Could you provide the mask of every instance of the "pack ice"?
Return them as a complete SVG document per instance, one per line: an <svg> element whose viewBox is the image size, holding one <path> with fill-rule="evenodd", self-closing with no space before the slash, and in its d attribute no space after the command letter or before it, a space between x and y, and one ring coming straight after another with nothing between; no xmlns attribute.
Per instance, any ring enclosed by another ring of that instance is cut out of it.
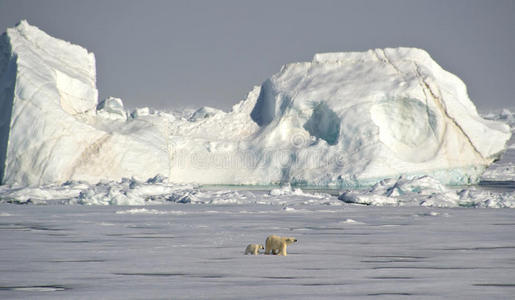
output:
<svg viewBox="0 0 515 300"><path fill-rule="evenodd" d="M132 177L141 181L160 174L173 183L267 185L285 183L300 185L332 187L370 185L386 177L430 175L447 184L475 183L484 169L501 155L512 133L504 123L481 119L469 98L464 83L456 76L442 69L424 50L412 48L377 49L361 52L316 54L311 62L294 63L283 66L281 70L249 93L247 98L234 106L230 112L204 107L192 113L162 112L144 108L128 111L120 98L111 98L98 102L94 54L81 47L52 37L23 20L16 27L8 29L0 38L0 179L3 184L36 185L65 182L70 180L94 183L103 180L118 180Z"/></svg>

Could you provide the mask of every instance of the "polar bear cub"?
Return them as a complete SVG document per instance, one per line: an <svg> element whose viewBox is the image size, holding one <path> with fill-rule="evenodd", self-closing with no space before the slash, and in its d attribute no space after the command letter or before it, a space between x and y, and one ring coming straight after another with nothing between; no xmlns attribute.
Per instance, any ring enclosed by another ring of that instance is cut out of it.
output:
<svg viewBox="0 0 515 300"><path fill-rule="evenodd" d="M271 235L267 237L265 245L266 245L265 250L265 254L270 254L286 256L287 254L287 245L297 242L297 239L292 237L282 237L274 235Z"/></svg>
<svg viewBox="0 0 515 300"><path fill-rule="evenodd" d="M250 254L254 255L258 255L259 251L259 250L264 249L264 246L259 244L249 244L246 249L245 251L245 255Z"/></svg>

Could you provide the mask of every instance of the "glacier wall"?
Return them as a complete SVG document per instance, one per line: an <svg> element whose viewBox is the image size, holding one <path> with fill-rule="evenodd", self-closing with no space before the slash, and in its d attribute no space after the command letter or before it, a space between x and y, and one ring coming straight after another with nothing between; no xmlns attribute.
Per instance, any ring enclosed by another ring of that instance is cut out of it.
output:
<svg viewBox="0 0 515 300"><path fill-rule="evenodd" d="M332 187L370 185L387 177L430 175L447 184L464 184L476 182L485 168L501 155L511 134L508 125L482 119L468 97L465 84L457 77L441 68L424 50L412 48L378 49L361 52L315 54L313 61L285 65L279 72L254 89L228 113L207 106L194 112L162 112L143 107L130 112L123 107L123 100L111 97L98 103L94 55L81 47L52 37L23 21L1 36L0 45L0 179L3 184L34 185L79 180L95 183L104 180L118 180L126 176L141 180L160 174L173 183L264 185L288 183L300 185Z"/></svg>

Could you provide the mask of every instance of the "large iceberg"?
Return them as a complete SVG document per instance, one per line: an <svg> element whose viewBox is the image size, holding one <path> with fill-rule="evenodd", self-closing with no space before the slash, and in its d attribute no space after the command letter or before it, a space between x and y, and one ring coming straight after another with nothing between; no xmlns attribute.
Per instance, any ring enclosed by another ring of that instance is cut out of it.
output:
<svg viewBox="0 0 515 300"><path fill-rule="evenodd" d="M124 108L121 98L109 98L98 103L94 55L83 48L52 37L23 20L16 27L8 29L0 38L0 179L3 184L36 185L65 182L71 180L94 183L103 180L118 180L132 177L140 181L160 174L173 183L259 185L282 184L333 187L371 185L382 179L402 175L409 178L428 174L447 184L466 184L476 182L487 166L500 157L511 134L509 127L502 123L481 118L468 97L465 85L458 77L444 70L423 50L412 48L377 49L361 52L316 54L312 62L288 64L259 87L255 88L229 112L206 107L191 113L161 112L142 107L131 112Z"/></svg>

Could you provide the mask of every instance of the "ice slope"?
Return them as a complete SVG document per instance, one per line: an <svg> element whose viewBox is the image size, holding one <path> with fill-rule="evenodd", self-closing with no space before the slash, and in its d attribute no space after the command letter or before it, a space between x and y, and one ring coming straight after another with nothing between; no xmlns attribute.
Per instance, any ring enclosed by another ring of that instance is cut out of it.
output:
<svg viewBox="0 0 515 300"><path fill-rule="evenodd" d="M362 52L316 54L312 62L290 64L250 92L247 98L234 106L230 113L211 108L202 108L191 114L158 112L145 107L131 112L124 109L122 99L110 98L98 103L95 76L94 56L83 48L51 37L37 28L23 21L2 36L0 68L1 106L0 126L2 134L0 142L1 178L3 184L34 185L60 183L70 180L80 180L94 183L100 180L119 180L124 177L142 180L161 174L173 183L268 185L289 183L312 186L349 186L370 185L387 177L431 175L444 183L459 184L476 182L486 167L501 154L511 134L507 126L499 122L481 119L467 95L465 85L455 76L445 71L423 50L411 48L379 49Z"/></svg>

